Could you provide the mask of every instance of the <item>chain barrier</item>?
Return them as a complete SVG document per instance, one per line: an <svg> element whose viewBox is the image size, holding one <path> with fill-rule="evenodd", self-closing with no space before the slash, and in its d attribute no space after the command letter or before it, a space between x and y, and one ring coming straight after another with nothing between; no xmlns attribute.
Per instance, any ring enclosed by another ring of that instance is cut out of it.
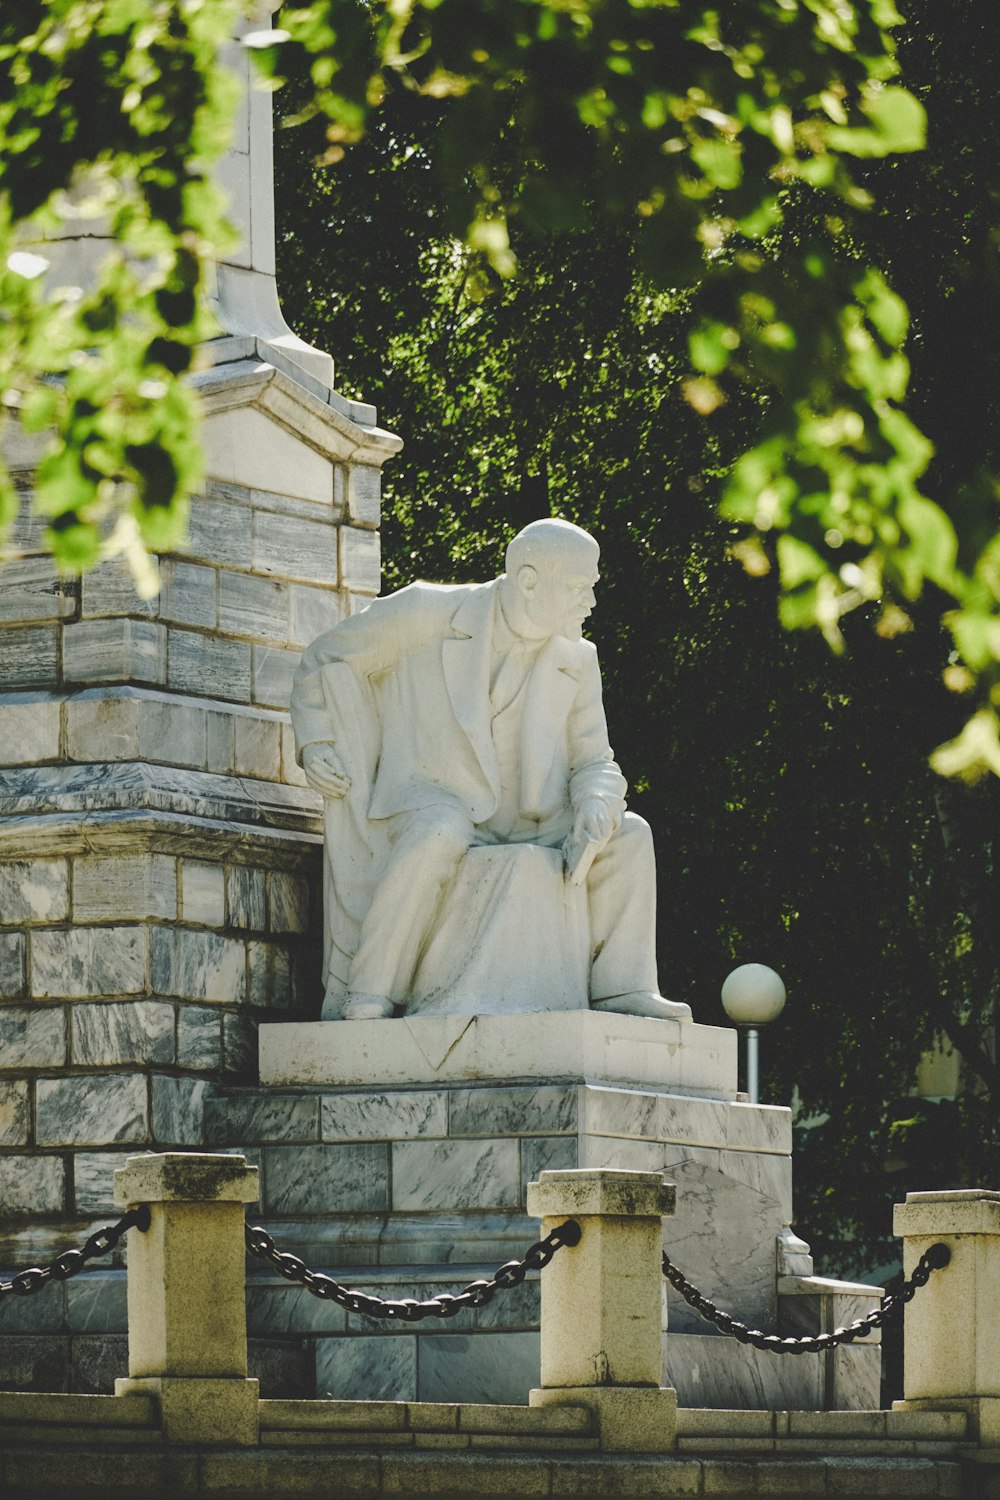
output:
<svg viewBox="0 0 1000 1500"><path fill-rule="evenodd" d="M663 1252L663 1274L689 1305L695 1308L703 1318L712 1323L725 1335L758 1349L778 1354L818 1353L869 1335L873 1330L899 1314L904 1306L929 1279L932 1272L948 1266L952 1254L944 1243L935 1243L922 1255L911 1277L903 1282L899 1289L864 1317L831 1333L802 1337L783 1337L753 1329L718 1308L696 1288L670 1260L668 1254Z"/></svg>
<svg viewBox="0 0 1000 1500"><path fill-rule="evenodd" d="M343 1286L326 1274L309 1269L299 1257L277 1249L271 1236L260 1226L246 1226L246 1245L250 1253L266 1261L287 1279L302 1284L313 1296L334 1301L349 1311L371 1319L416 1322L432 1317L451 1318L467 1307L479 1307L491 1302L497 1292L522 1284L528 1271L538 1271L547 1266L559 1248L578 1245L582 1232L580 1225L572 1218L556 1228L544 1239L531 1245L521 1261L509 1261L498 1268L491 1279L474 1281L455 1295L441 1294L422 1302L415 1299L387 1300L357 1289Z"/></svg>
<svg viewBox="0 0 1000 1500"><path fill-rule="evenodd" d="M8 1282L0 1282L0 1299L5 1295L27 1296L39 1291L52 1281L63 1281L84 1270L88 1261L106 1255L114 1248L129 1229L136 1228L144 1233L150 1226L150 1209L147 1203L127 1212L116 1224L93 1232L81 1247L63 1252L45 1267L30 1267L18 1273Z"/></svg>

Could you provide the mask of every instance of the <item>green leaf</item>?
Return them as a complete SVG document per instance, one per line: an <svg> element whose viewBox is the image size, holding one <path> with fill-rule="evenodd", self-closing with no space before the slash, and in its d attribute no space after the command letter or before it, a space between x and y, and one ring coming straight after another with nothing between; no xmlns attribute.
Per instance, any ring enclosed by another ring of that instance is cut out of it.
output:
<svg viewBox="0 0 1000 1500"><path fill-rule="evenodd" d="M909 152L921 150L926 146L927 113L918 99L907 90L899 86L886 86L873 93L863 106L875 125L885 145L886 152Z"/></svg>

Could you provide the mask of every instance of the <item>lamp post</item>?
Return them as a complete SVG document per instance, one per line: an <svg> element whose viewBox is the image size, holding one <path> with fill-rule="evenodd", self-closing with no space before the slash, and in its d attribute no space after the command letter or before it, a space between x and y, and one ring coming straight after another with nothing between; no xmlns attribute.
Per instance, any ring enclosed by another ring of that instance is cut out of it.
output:
<svg viewBox="0 0 1000 1500"><path fill-rule="evenodd" d="M785 987L780 977L773 969L761 964L749 963L737 968L729 975L722 986L721 999L727 1015L746 1036L746 1068L747 1092L751 1103L759 1103L759 1027L776 1019L784 1007L786 996Z"/></svg>

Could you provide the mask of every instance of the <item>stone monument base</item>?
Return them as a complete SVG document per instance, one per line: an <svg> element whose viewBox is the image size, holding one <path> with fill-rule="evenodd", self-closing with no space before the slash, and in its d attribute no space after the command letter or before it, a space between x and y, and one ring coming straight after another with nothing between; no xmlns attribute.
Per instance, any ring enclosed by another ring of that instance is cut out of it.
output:
<svg viewBox="0 0 1000 1500"><path fill-rule="evenodd" d="M540 1228L525 1212L526 1185L545 1169L608 1167L663 1172L677 1185L677 1212L665 1225L669 1254L707 1295L753 1327L778 1327L777 1247L791 1219L791 1123L788 1109L749 1104L736 1096L736 1033L684 1022L582 1012L271 1025L261 1028L261 1090L226 1089L206 1105L206 1137L214 1147L241 1149L262 1168L260 1217L279 1243L342 1281L393 1299L453 1292L524 1252ZM279 1279L253 1276L250 1288L250 1338L300 1340L311 1352L317 1395L345 1399L526 1401L539 1382L538 1277L451 1321L370 1323ZM821 1408L830 1392L822 1355L780 1361L721 1339L663 1283L668 1378L683 1404ZM859 1404L874 1405L871 1379L858 1381Z"/></svg>

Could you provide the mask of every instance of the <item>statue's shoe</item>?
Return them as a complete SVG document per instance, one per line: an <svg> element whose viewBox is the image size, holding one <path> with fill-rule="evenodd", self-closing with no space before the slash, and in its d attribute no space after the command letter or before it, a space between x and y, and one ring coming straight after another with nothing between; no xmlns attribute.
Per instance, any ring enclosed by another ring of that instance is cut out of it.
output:
<svg viewBox="0 0 1000 1500"><path fill-rule="evenodd" d="M342 1017L346 1020L365 1020L387 1018L393 1016L394 1004L388 997L361 993L350 993L344 1004Z"/></svg>
<svg viewBox="0 0 1000 1500"><path fill-rule="evenodd" d="M654 992L636 991L592 1002L591 1009L598 1011L627 1014L645 1017L680 1020L691 1019L691 1009L686 1003L667 1000Z"/></svg>

